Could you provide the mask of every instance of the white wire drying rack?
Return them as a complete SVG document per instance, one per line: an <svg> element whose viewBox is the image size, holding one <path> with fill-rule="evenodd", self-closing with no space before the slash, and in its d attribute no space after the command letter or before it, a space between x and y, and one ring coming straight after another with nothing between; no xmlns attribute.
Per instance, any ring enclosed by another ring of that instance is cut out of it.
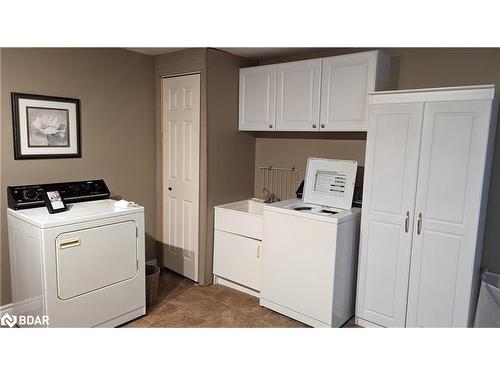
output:
<svg viewBox="0 0 500 375"><path fill-rule="evenodd" d="M264 166L258 166L261 174L261 182L263 198L265 194L264 193L266 189L272 195L277 199L274 200L286 200L295 197L295 193L297 186L297 169L294 167L286 168L282 167Z"/></svg>

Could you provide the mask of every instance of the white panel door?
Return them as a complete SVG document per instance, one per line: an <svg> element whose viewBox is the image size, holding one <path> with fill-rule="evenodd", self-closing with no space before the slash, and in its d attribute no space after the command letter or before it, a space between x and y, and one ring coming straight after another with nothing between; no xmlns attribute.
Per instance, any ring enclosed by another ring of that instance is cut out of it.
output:
<svg viewBox="0 0 500 375"><path fill-rule="evenodd" d="M276 80L276 65L266 65L255 67L240 69L239 88L239 130L260 131L275 131Z"/></svg>
<svg viewBox="0 0 500 375"><path fill-rule="evenodd" d="M277 65L277 84L276 127L278 131L317 131L319 127L320 91L321 69L321 59L313 59L311 60L299 61Z"/></svg>
<svg viewBox="0 0 500 375"><path fill-rule="evenodd" d="M464 327L468 325L469 309L477 233L489 126L490 101L466 101L462 102L439 102L426 104L423 128L414 226L415 230L412 254L412 266L410 278L407 325L423 327Z"/></svg>
<svg viewBox="0 0 500 375"><path fill-rule="evenodd" d="M412 222L417 179L418 158L423 112L423 103L413 104L393 104L375 105L371 107L367 140L364 193L362 213L356 309L356 316L385 327L405 327L405 322L412 235Z"/></svg>
<svg viewBox="0 0 500 375"><path fill-rule="evenodd" d="M322 63L321 104L320 131L366 131L368 124L367 120L368 114L368 93L375 90L375 80L377 56L377 51L325 58Z"/></svg>
<svg viewBox="0 0 500 375"><path fill-rule="evenodd" d="M198 282L198 258L199 186L200 108L200 74L166 78L162 81L162 110L163 114L162 129L163 176L162 185L163 207L163 265L193 280Z"/></svg>

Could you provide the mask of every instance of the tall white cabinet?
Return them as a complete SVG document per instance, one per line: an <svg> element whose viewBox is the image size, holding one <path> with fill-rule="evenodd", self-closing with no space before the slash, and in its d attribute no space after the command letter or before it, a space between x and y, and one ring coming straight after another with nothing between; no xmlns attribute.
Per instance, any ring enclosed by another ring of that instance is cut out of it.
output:
<svg viewBox="0 0 500 375"><path fill-rule="evenodd" d="M240 69L239 106L239 130L268 131L367 131L368 94L375 90L386 89L389 81L390 57L377 50L359 53L252 67Z"/></svg>
<svg viewBox="0 0 500 375"><path fill-rule="evenodd" d="M382 92L372 95L367 140L356 309L356 322L363 326L402 327L466 327L471 325L475 308L490 173L498 103L494 99L495 86L472 86L470 87Z"/></svg>

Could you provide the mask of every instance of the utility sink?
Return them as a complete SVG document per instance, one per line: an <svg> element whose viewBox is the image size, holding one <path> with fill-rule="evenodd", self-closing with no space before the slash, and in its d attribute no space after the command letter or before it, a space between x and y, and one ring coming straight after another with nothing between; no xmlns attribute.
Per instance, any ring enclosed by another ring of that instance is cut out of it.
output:
<svg viewBox="0 0 500 375"><path fill-rule="evenodd" d="M252 238L262 240L262 229L263 201L259 199L253 198L217 206L215 208L215 229Z"/></svg>

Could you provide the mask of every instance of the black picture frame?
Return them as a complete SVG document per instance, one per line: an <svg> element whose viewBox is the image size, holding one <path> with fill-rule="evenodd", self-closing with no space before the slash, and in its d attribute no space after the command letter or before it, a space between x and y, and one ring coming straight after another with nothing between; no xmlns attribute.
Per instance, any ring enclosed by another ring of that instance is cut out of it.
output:
<svg viewBox="0 0 500 375"><path fill-rule="evenodd" d="M51 96L23 93L11 92L12 110L13 136L14 152L14 160L37 159L81 158L81 132L80 109L80 100L73 98ZM55 109L50 106L50 102L60 102L75 106L74 125L68 118L66 126L68 135L66 136L68 145L58 145L36 146L40 148L45 147L54 149L71 148L69 133L72 127L76 137L76 152L68 153L61 153L56 151L49 153L24 153L21 144L21 126L26 127L26 142L29 148L36 148L33 146L29 145L30 130L28 124L28 113L25 117L23 123L21 123L20 108L20 99L43 101L47 101L47 106L30 107L30 109L64 111L64 109Z"/></svg>

